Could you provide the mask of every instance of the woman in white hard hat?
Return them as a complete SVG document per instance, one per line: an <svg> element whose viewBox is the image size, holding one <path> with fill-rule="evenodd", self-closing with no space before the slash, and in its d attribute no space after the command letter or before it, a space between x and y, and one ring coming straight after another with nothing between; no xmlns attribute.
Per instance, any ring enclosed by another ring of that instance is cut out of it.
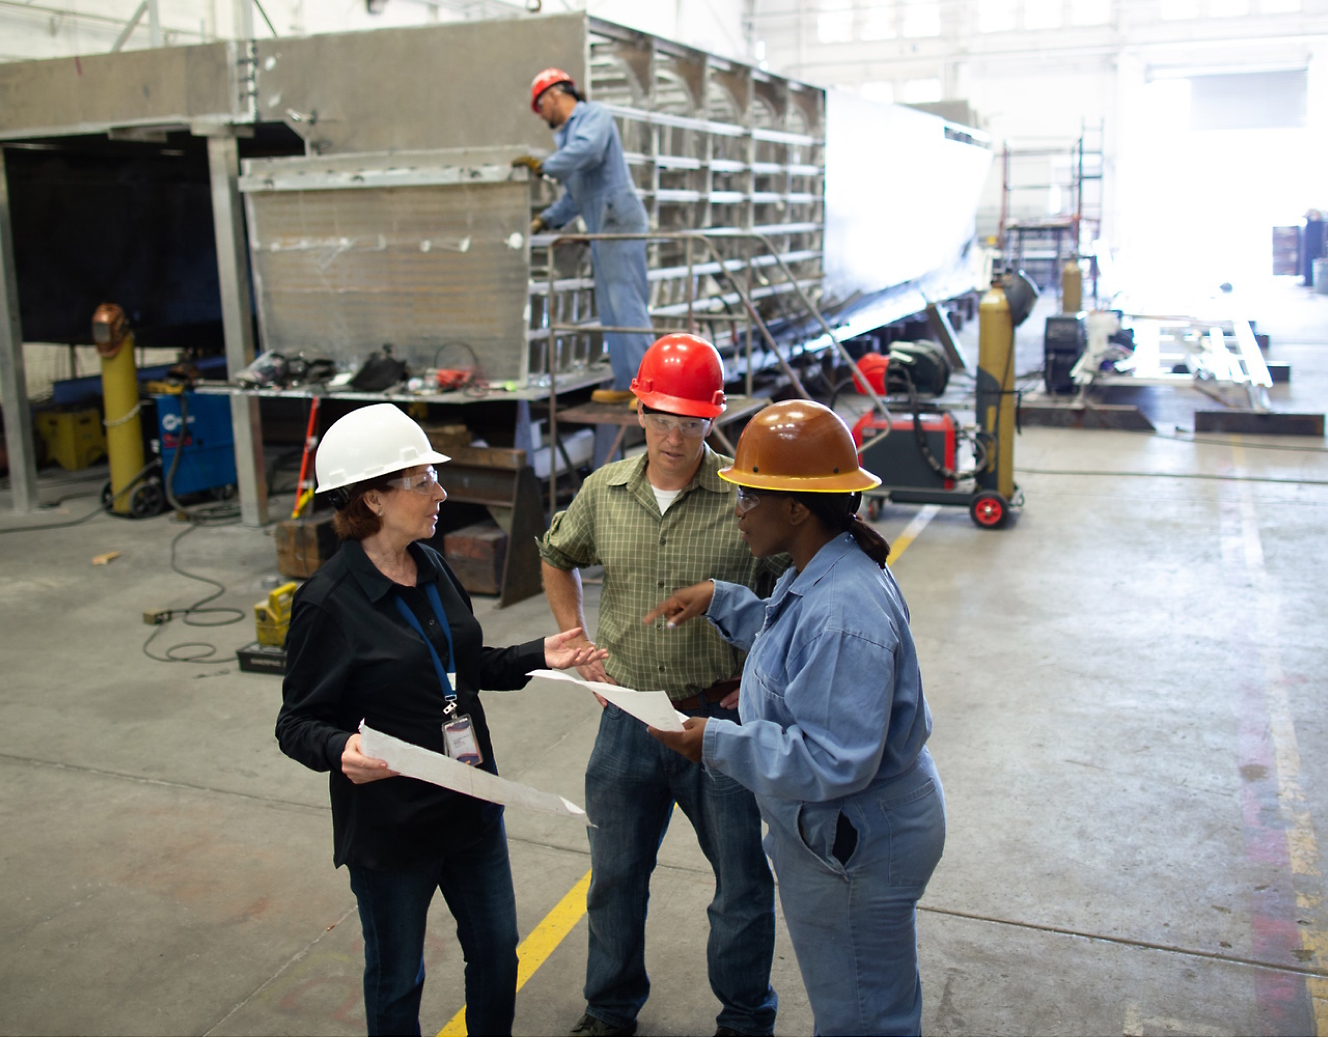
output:
<svg viewBox="0 0 1328 1038"><path fill-rule="evenodd" d="M647 623L664 616L675 625L703 613L729 641L749 651L741 680L739 723L711 718L687 719L683 733L650 731L668 746L752 788L770 831L765 843L777 873L784 914L820 1035L920 1034L922 1001L916 950L916 906L941 856L945 838L945 808L940 778L925 745L932 729L905 602L886 564L889 549L882 536L855 515L862 493L881 481L860 467L852 435L833 410L801 399L769 406L749 423L737 445L734 464L718 474L738 487L735 511L742 536L758 558L786 552L795 560L765 601L740 586L712 580L677 592L644 618Z"/></svg>
<svg viewBox="0 0 1328 1038"><path fill-rule="evenodd" d="M282 751L313 770L329 771L336 866L347 865L365 938L364 999L369 1034L418 1034L427 912L435 890L441 890L454 917L465 962L466 1020L469 1034L511 1034L517 969L515 904L501 806L399 775L360 752L359 723L495 773L493 749L478 691L521 688L534 668L581 666L606 656L592 645L572 646L579 629L507 648L487 648L465 592L440 555L419 541L432 537L440 504L447 498L433 467L450 459L434 450L420 427L391 403L354 410L328 428L316 455L317 491L328 493L337 509L333 526L343 545L296 593L287 642L287 669L276 733Z"/></svg>

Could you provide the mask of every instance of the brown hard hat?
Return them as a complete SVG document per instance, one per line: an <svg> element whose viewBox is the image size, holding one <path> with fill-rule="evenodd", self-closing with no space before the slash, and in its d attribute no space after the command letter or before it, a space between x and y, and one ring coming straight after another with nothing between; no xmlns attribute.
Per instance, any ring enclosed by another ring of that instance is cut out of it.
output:
<svg viewBox="0 0 1328 1038"><path fill-rule="evenodd" d="M831 409L817 402L798 399L773 404L758 412L745 429L737 445L733 465L720 471L721 479L743 486L768 490L837 493L861 491L880 485L881 479L861 467L852 434L842 419Z"/></svg>

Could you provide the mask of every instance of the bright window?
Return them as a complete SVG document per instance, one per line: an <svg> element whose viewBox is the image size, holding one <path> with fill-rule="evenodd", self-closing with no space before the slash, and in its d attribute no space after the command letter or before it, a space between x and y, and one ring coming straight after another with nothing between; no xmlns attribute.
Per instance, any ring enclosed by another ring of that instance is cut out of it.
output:
<svg viewBox="0 0 1328 1038"><path fill-rule="evenodd" d="M860 30L860 39L868 41L894 39L897 34L894 3L884 3L867 7L864 12Z"/></svg>
<svg viewBox="0 0 1328 1038"><path fill-rule="evenodd" d="M1111 16L1111 0L1070 0L1070 20L1073 25L1095 25L1108 23Z"/></svg>
<svg viewBox="0 0 1328 1038"><path fill-rule="evenodd" d="M817 18L817 31L818 41L823 44L849 42L853 40L853 24L854 14L851 0L820 0Z"/></svg>
<svg viewBox="0 0 1328 1038"><path fill-rule="evenodd" d="M980 32L1002 32L1015 30L1016 24L1016 16L1014 0L986 0L978 5L978 27Z"/></svg>
<svg viewBox="0 0 1328 1038"><path fill-rule="evenodd" d="M1061 0L1024 0L1024 27L1031 30L1053 28L1059 27L1062 23L1062 5Z"/></svg>
<svg viewBox="0 0 1328 1038"><path fill-rule="evenodd" d="M1302 0L1260 0L1260 10L1264 13L1281 13L1296 12L1302 9Z"/></svg>
<svg viewBox="0 0 1328 1038"><path fill-rule="evenodd" d="M902 34L907 37L923 37L940 35L940 7L939 0L902 0Z"/></svg>
<svg viewBox="0 0 1328 1038"><path fill-rule="evenodd" d="M1250 7L1249 0L1208 0L1208 13L1215 17L1230 17L1248 15Z"/></svg>
<svg viewBox="0 0 1328 1038"><path fill-rule="evenodd" d="M1199 17L1199 0L1159 0L1159 16L1165 20L1177 20L1194 19Z"/></svg>

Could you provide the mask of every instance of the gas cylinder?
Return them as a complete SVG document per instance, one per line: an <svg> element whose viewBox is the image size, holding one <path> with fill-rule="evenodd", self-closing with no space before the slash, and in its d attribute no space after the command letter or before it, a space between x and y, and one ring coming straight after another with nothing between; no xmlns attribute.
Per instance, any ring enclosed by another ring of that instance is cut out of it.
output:
<svg viewBox="0 0 1328 1038"><path fill-rule="evenodd" d="M1077 257L1072 257L1066 263L1062 272L1062 312L1068 314L1077 314L1082 308L1082 270Z"/></svg>
<svg viewBox="0 0 1328 1038"><path fill-rule="evenodd" d="M101 304L93 315L93 335L97 351L101 359L103 400L111 481L112 509L122 515L131 515L132 494L122 492L145 466L140 416L137 371L134 358L133 337L122 309L114 304Z"/></svg>
<svg viewBox="0 0 1328 1038"><path fill-rule="evenodd" d="M981 431L990 438L986 466L977 475L977 483L985 489L997 491L1008 503L1014 494L1013 461L1013 443L1015 419L1014 376L1014 325L1006 295L999 280L995 280L979 303L979 366L976 390L976 418Z"/></svg>

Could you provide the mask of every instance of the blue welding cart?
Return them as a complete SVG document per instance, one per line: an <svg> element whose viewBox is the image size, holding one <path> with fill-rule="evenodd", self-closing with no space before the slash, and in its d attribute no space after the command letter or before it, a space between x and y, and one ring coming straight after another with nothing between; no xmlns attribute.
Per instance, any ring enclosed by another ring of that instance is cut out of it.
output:
<svg viewBox="0 0 1328 1038"><path fill-rule="evenodd" d="M173 493L178 496L210 491L221 493L234 486L237 480L229 396L185 392L180 394L160 394L154 396L157 416L157 436L151 446L161 459L163 484L168 478L178 450L181 454L171 484Z"/></svg>

